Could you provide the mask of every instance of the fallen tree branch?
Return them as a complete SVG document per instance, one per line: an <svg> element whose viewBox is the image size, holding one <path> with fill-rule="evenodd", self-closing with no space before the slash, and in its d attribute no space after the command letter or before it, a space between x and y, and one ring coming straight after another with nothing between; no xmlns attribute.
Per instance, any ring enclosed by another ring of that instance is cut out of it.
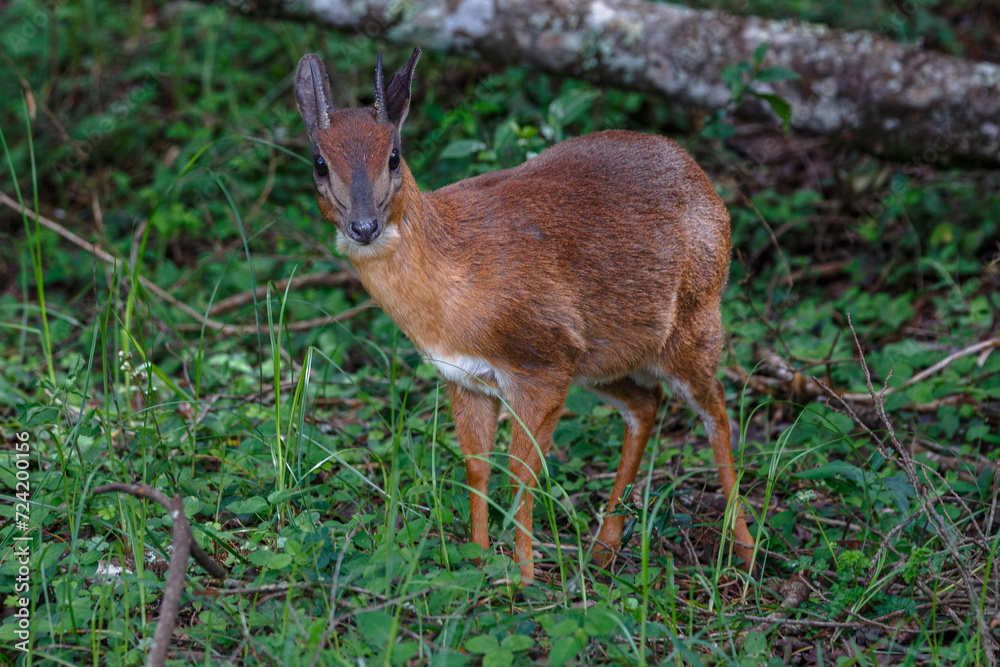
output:
<svg viewBox="0 0 1000 667"><path fill-rule="evenodd" d="M870 32L845 32L800 22L767 20L637 0L358 0L232 0L227 5L246 14L289 17L399 44L480 57L501 65L518 65L613 86L659 94L686 104L722 110L731 104L731 93L721 74L724 67L750 60L757 45L769 44L765 67L778 66L797 71L800 79L760 83L757 92L779 95L791 105L792 127L826 135L839 135L861 150L919 165L961 162L997 166L1000 156L1000 65L959 59L888 40ZM738 107L735 113L750 118L778 119L763 101L754 97ZM351 60L368 73L374 70L372 53L359 53Z"/></svg>

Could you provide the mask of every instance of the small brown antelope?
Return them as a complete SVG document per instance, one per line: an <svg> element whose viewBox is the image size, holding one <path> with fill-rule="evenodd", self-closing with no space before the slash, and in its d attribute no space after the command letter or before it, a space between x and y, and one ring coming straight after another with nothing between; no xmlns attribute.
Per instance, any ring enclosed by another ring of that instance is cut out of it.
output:
<svg viewBox="0 0 1000 667"><path fill-rule="evenodd" d="M375 108L334 109L326 70L317 55L304 55L296 71L295 98L309 135L318 205L324 218L338 226L338 247L350 258L368 292L447 379L458 440L465 459L470 495L471 540L488 549L487 495L490 466L501 396L526 428L513 427L510 472L515 487L521 490L515 553L523 584L532 581L532 492L570 385L582 385L614 405L623 414L625 429L622 457L607 508L616 507L626 486L634 482L662 397L661 381L686 400L702 418L710 438L726 498L733 504L738 493L722 384L715 378L723 342L720 306L730 258L729 215L706 176L686 151L667 138L626 131L606 131L564 141L516 168L478 176L429 193L421 193L402 156L400 129L409 110L411 84L419 48L385 86L380 52L375 73ZM607 516L598 535L597 559L606 564L620 546L624 516ZM735 514L735 553L752 569L753 542L740 509Z"/></svg>

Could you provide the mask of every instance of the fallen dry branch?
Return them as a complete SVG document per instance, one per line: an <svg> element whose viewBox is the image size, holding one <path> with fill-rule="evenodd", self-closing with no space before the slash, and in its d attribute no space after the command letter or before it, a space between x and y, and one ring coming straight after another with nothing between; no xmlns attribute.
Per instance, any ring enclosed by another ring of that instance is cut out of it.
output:
<svg viewBox="0 0 1000 667"><path fill-rule="evenodd" d="M998 336L966 347L954 352L925 370L914 375L901 385L886 390L885 395L889 395L898 391L902 391L942 370L958 359L976 354L980 355L978 363L981 366L985 364L986 356L994 349L1000 346L1000 336ZM868 400L871 395L855 394L845 394L844 398L848 400Z"/></svg>
<svg viewBox="0 0 1000 667"><path fill-rule="evenodd" d="M19 213L27 216L77 246L85 250L98 259L114 267L125 266L124 262L119 258L98 246L85 240L68 230L63 226L21 205L4 193L0 191L0 202ZM151 281L140 275L138 279L141 286L196 320L203 321L208 328L218 330L227 325L210 319L174 297Z"/></svg>
<svg viewBox="0 0 1000 667"><path fill-rule="evenodd" d="M281 326L281 330L287 330L292 332L307 331L319 328L326 325L344 321L361 312L375 307L374 300L368 299L357 306L344 311L335 315L330 315L293 322L286 323ZM267 325L259 326L252 324L243 325L229 324L222 324L216 331L221 334L247 336L267 331ZM200 325L181 325L177 328L183 331L191 331L200 329ZM280 327L275 322L274 326L276 330Z"/></svg>
<svg viewBox="0 0 1000 667"><path fill-rule="evenodd" d="M304 275L277 281L273 284L274 291L280 294L287 290L294 291L307 287L318 286L340 286L346 284L359 282L349 271L339 271L334 273L324 272ZM250 303L264 299L268 293L268 285L262 285L255 290L243 292L219 301L212 305L208 314L213 317Z"/></svg>
<svg viewBox="0 0 1000 667"><path fill-rule="evenodd" d="M200 324L193 325L179 325L181 331L196 331L205 328L224 335L253 335L261 331L259 326L226 324L194 309L140 274L138 281L142 287L189 316ZM114 267L124 266L123 260L100 247L83 239L56 222L21 205L1 191L0 202L14 210L25 215L104 262ZM336 315L326 316L284 324L288 331L302 331L311 330L332 323L343 321L372 306L372 301L368 300L357 306ZM353 279L348 272L313 274L291 279L292 289L306 286L343 284ZM226 311L253 300L255 293L251 291L239 294L219 302L209 313L213 314ZM267 285L257 288L256 293L261 299L266 295ZM283 280L276 283L282 291L288 285L289 280Z"/></svg>
<svg viewBox="0 0 1000 667"><path fill-rule="evenodd" d="M826 386L822 381L794 369L788 361L776 354L770 354L760 364L771 375L751 374L739 365L726 366L723 371L728 378L755 391L772 396L784 391L791 400L807 402L832 391L838 398L859 403L874 403L879 399L870 393L853 393ZM968 356L979 355L978 364L983 365L991 352L1000 346L1000 335L962 348L950 354L926 369L917 373L900 385L886 388L878 394L882 399L898 392L903 391L943 370L957 360ZM936 412L940 406L962 403L964 394L956 394L924 403L911 403L906 408L920 412Z"/></svg>
<svg viewBox="0 0 1000 667"><path fill-rule="evenodd" d="M147 667L159 667L164 665L183 592L187 562L190 555L215 578L223 579L228 576L227 572L216 563L194 542L190 526L186 518L181 497L177 494L171 499L159 491L145 484L135 484L111 483L94 488L93 495L115 492L127 493L141 499L151 500L159 504L171 514L173 525L173 548L157 625L146 662Z"/></svg>
<svg viewBox="0 0 1000 667"><path fill-rule="evenodd" d="M784 623L792 611L796 610L809 600L810 594L810 586L801 573L794 573L790 578L783 582L779 591L782 598L781 609L770 614L753 627L750 632L766 633L779 623Z"/></svg>

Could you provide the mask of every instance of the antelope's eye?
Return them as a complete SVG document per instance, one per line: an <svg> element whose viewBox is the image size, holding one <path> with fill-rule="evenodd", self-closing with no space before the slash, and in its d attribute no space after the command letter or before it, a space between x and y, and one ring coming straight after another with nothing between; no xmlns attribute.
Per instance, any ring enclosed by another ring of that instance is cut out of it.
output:
<svg viewBox="0 0 1000 667"><path fill-rule="evenodd" d="M399 168L400 162L400 158L397 150L393 149L389 155L388 164L389 169L394 171Z"/></svg>
<svg viewBox="0 0 1000 667"><path fill-rule="evenodd" d="M328 166L323 157L318 155L314 158L314 167L317 174L322 177L326 176L328 173Z"/></svg>

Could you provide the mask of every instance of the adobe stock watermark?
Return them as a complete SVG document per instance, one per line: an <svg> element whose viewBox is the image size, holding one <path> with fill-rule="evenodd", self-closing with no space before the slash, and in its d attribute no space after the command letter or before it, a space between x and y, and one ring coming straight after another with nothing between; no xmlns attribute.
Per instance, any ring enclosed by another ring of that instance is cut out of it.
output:
<svg viewBox="0 0 1000 667"><path fill-rule="evenodd" d="M22 652L28 652L31 638L31 557L30 528L29 524L31 487L29 470L31 450L31 439L29 431L15 433L13 454L14 484L11 495L16 499L14 505L14 535L12 541L13 547L5 557L16 564L13 590L8 592L7 598L13 608L10 615L15 619L14 635L17 640L13 647Z"/></svg>
<svg viewBox="0 0 1000 667"><path fill-rule="evenodd" d="M861 209L869 216L877 219L889 209L897 198L902 197L906 192L911 178L919 174L922 168L932 166L939 161L942 155L947 153L958 143L959 137L946 125L941 127L941 132L934 138L933 143L925 148L920 152L912 155L906 162L901 165L899 171L906 178L896 179L891 179L887 189L870 204Z"/></svg>
<svg viewBox="0 0 1000 667"><path fill-rule="evenodd" d="M108 107L108 113L92 128L87 131L81 139L74 139L69 142L71 150L68 155L53 166L53 172L60 175L68 174L75 175L91 152L110 135L117 131L122 123L141 105L147 104L155 95L155 91L160 87L160 83L168 74L155 63L146 65L142 80L132 87L124 97L113 102Z"/></svg>
<svg viewBox="0 0 1000 667"><path fill-rule="evenodd" d="M4 40L4 46L8 52L15 56L21 55L28 51L32 42L40 37L49 27L51 20L50 13L43 9L38 9L23 18L6 36Z"/></svg>

